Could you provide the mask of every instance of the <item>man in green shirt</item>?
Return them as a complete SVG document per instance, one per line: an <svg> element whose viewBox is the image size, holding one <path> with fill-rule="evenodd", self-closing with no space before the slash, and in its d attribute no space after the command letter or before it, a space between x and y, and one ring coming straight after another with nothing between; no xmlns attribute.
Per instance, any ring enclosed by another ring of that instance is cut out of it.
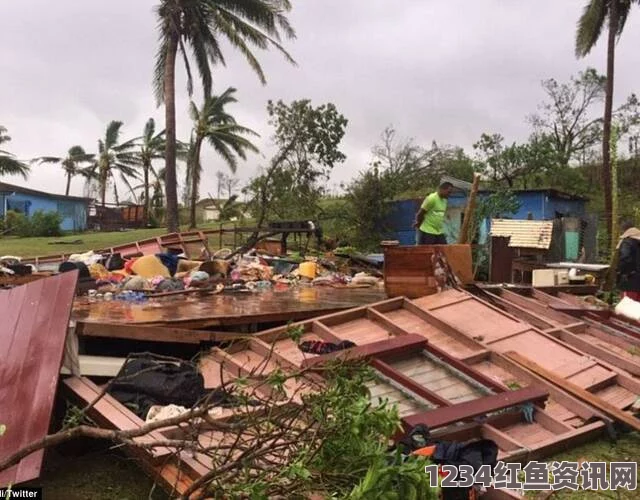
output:
<svg viewBox="0 0 640 500"><path fill-rule="evenodd" d="M453 186L450 182L443 182L439 187L437 191L428 195L422 204L420 209L417 214L414 226L418 231L417 244L422 245L443 245L447 244L446 238L444 234L444 219L447 208L447 200L452 190Z"/></svg>

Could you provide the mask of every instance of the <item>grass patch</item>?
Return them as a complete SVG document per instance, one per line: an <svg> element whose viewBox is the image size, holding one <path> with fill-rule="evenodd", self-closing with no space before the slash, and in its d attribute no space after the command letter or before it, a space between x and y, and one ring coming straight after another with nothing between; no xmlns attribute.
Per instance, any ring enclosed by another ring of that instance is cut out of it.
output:
<svg viewBox="0 0 640 500"><path fill-rule="evenodd" d="M23 238L14 236L0 237L0 254L22 257L31 257L48 255L76 253L125 244L162 235L167 233L166 227L161 228L139 229L111 232L89 232L67 235L60 237L29 237ZM221 227L219 223L201 224L198 229L217 229ZM210 248L219 248L219 238L214 235L209 238ZM224 234L223 246L231 246L233 241L233 234ZM51 244L58 241L71 242L81 239L82 243L74 244ZM228 223L223 226L229 230L234 227L233 223ZM246 221L246 227L250 227L253 221ZM181 231L187 231L188 227L182 226Z"/></svg>
<svg viewBox="0 0 640 500"><path fill-rule="evenodd" d="M581 462L585 461L626 462L640 462L640 433L634 432L622 435L614 442L605 439L601 439L567 451L545 460L547 463L555 461L561 462L563 460ZM574 492L567 490L556 491L552 499L586 500L595 498L629 500L640 498L638 492L618 489L617 491L585 491L581 490Z"/></svg>

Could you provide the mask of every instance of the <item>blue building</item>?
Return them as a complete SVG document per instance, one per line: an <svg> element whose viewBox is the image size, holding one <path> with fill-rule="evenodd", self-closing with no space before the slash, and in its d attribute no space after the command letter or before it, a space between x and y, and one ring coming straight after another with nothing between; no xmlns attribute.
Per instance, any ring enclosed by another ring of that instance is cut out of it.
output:
<svg viewBox="0 0 640 500"><path fill-rule="evenodd" d="M39 210L45 212L58 212L62 217L61 229L65 231L84 231L87 227L87 219L88 205L91 200L86 198L53 194L0 182L0 217L4 217L7 211L14 211L22 213L29 217Z"/></svg>
<svg viewBox="0 0 640 500"><path fill-rule="evenodd" d="M519 204L519 210L514 214L502 214L505 218L520 219L545 220L573 217L583 219L586 215L586 207L588 199L551 189L533 189L529 190L518 190L512 191ZM388 237L398 240L401 245L415 245L415 231L412 226L423 199L412 199L393 202L391 211L385 225L391 232ZM449 198L445 227L445 231L448 241L452 242L457 240L467 201L467 194L461 191L455 191ZM479 243L484 243L488 237L490 220L486 220L479 229ZM488 197L493 191L481 190L478 194L479 200Z"/></svg>

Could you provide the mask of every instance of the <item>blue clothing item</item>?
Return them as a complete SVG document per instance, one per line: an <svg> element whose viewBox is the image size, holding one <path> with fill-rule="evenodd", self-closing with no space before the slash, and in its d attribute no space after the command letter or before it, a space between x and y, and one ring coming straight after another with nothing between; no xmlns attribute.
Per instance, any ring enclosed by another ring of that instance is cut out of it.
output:
<svg viewBox="0 0 640 500"><path fill-rule="evenodd" d="M160 259L161 263L168 269L171 276L174 276L177 271L178 260L178 256L170 253L160 253L155 256Z"/></svg>

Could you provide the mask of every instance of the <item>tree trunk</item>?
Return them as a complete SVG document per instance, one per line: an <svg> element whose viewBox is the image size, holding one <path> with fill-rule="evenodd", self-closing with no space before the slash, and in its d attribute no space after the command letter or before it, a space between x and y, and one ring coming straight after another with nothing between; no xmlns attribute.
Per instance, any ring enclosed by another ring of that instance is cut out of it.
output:
<svg viewBox="0 0 640 500"><path fill-rule="evenodd" d="M113 178L114 188L114 194L115 202L116 206L119 206L119 197L117 187L117 183L115 178Z"/></svg>
<svg viewBox="0 0 640 500"><path fill-rule="evenodd" d="M190 229L196 228L196 208L198 197L200 174L200 156L202 141L202 137L197 137L194 146L191 169L191 186L190 193L191 197L190 204Z"/></svg>
<svg viewBox="0 0 640 500"><path fill-rule="evenodd" d="M106 199L106 193L108 178L108 169L103 160L101 159L99 169L99 183L101 204L104 208Z"/></svg>
<svg viewBox="0 0 640 500"><path fill-rule="evenodd" d="M149 223L149 209L150 205L149 196L149 173L150 167L146 162L143 166L144 184L144 194L143 217L145 227L147 227Z"/></svg>
<svg viewBox="0 0 640 500"><path fill-rule="evenodd" d="M615 52L616 37L619 21L618 4L618 0L613 0L610 5L607 56L607 73L605 103L603 126L603 162L601 176L602 185L604 192L604 206L607 228L607 248L611 247L613 225L612 222L612 198L611 165L610 149L614 82Z"/></svg>
<svg viewBox="0 0 640 500"><path fill-rule="evenodd" d="M67 180L66 187L65 196L69 196L71 180L71 172L67 172Z"/></svg>
<svg viewBox="0 0 640 500"><path fill-rule="evenodd" d="M166 210L167 228L169 232L178 232L179 228L179 219L177 197L176 160L176 123L175 100L175 71L176 57L178 45L178 34L172 33L169 37L165 65L164 83L165 113L166 146L165 151L165 176Z"/></svg>

